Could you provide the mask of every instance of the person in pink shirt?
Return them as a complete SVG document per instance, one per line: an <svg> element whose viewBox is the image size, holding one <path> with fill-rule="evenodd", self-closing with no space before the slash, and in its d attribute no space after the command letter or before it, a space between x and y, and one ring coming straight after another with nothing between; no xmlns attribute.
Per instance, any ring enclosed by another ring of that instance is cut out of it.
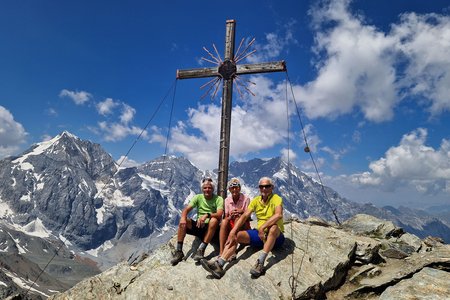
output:
<svg viewBox="0 0 450 300"><path fill-rule="evenodd" d="M250 202L250 198L242 193L241 192L241 186L240 182L238 178L231 178L227 185L230 193L224 202L225 213L225 217L222 221L220 227L219 239L220 243L220 248L219 257L222 253L229 234L230 230L233 229L235 223L239 218L246 210ZM239 230L246 230L250 229L250 223L248 219L241 227Z"/></svg>

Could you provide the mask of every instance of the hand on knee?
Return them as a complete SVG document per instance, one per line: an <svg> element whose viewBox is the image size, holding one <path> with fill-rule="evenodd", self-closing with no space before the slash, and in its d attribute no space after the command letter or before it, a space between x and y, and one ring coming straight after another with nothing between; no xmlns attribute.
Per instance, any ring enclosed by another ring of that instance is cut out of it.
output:
<svg viewBox="0 0 450 300"><path fill-rule="evenodd" d="M272 225L269 230L268 233L268 235L275 237L279 237L278 236L280 233L280 231L277 225Z"/></svg>
<svg viewBox="0 0 450 300"><path fill-rule="evenodd" d="M217 228L219 224L219 223L218 219L217 219L213 217L211 217L209 222L208 225L211 228Z"/></svg>

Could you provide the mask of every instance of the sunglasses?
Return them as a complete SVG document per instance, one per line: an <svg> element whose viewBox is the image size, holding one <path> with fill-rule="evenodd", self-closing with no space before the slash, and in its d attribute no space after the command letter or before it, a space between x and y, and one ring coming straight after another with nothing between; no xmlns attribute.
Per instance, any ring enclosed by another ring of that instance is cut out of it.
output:
<svg viewBox="0 0 450 300"><path fill-rule="evenodd" d="M229 183L228 188L236 187L240 187L240 185L241 184L234 182L230 184Z"/></svg>
<svg viewBox="0 0 450 300"><path fill-rule="evenodd" d="M261 189L266 188L267 189L272 187L272 185L270 184L266 184L268 185L259 185L260 190Z"/></svg>
<svg viewBox="0 0 450 300"><path fill-rule="evenodd" d="M210 182L214 181L210 178L204 178L203 180L202 178L202 183L206 182L206 181Z"/></svg>

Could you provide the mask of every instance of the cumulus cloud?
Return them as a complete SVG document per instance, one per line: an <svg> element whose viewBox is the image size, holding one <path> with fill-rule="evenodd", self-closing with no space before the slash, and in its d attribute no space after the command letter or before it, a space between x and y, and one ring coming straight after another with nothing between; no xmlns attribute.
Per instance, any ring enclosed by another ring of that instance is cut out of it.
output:
<svg viewBox="0 0 450 300"><path fill-rule="evenodd" d="M72 91L65 89L64 89L60 92L59 97L63 98L66 97L70 99L77 105L82 105L87 102L92 98L92 95L90 93L83 91Z"/></svg>
<svg viewBox="0 0 450 300"><path fill-rule="evenodd" d="M433 14L418 15L414 13L406 13L401 16L401 23L394 25L392 31L392 36L396 38L398 50L407 58L407 66L404 72L404 76L401 81L403 87L409 87L408 92L412 95L422 96L430 102L429 110L432 115L436 115L450 109L450 17L431 13Z"/></svg>
<svg viewBox="0 0 450 300"><path fill-rule="evenodd" d="M107 115L112 114L114 108L118 106L119 104L120 103L111 98L106 98L105 100L100 102L96 104L97 111L99 114L104 116Z"/></svg>
<svg viewBox="0 0 450 300"><path fill-rule="evenodd" d="M314 51L318 54L316 65L318 69L316 79L301 86L295 86L296 98L300 101L308 117L313 118L322 117L335 118L341 115L351 113L356 109L360 109L368 120L378 122L391 119L393 115L393 108L398 102L394 62L394 57L388 54L395 44L395 39L390 37L379 31L375 27L364 24L360 18L352 15L348 10L348 1L333 1L322 7L311 10L313 25L316 31ZM334 22L335 26L330 26L330 22Z"/></svg>
<svg viewBox="0 0 450 300"><path fill-rule="evenodd" d="M136 110L132 107L129 105L124 103L123 106L122 112L120 117L120 121L125 124L127 124L133 119L136 112Z"/></svg>
<svg viewBox="0 0 450 300"><path fill-rule="evenodd" d="M416 130L404 135L401 140L398 146L392 147L386 151L385 156L369 164L370 171L353 175L351 179L354 184L365 186L377 186L387 191L395 191L398 187L408 185L412 186L419 192L425 194L436 194L442 191L450 192L450 140L443 139L439 148L435 149L425 144L428 133L426 129L422 128Z"/></svg>
<svg viewBox="0 0 450 300"><path fill-rule="evenodd" d="M257 88L252 91L256 96L245 95L243 101L232 108L232 119L230 149L230 156L237 160L244 158L246 154L256 152L270 148L280 143L286 143L287 129L287 122L273 122L273 120L287 120L286 107L285 84L274 85L272 81L262 76L253 76L249 79L256 84ZM169 144L170 151L181 153L199 167L205 169L216 168L218 164L217 157L219 146L219 135L220 129L221 107L213 103L208 105L200 105L196 108L190 108L188 112L188 122L178 122L171 130L171 138ZM163 135L155 133L151 141L163 141Z"/></svg>
<svg viewBox="0 0 450 300"><path fill-rule="evenodd" d="M288 161L291 162L297 158L297 154L291 149L284 148L280 150L281 156L281 157L284 161Z"/></svg>
<svg viewBox="0 0 450 300"><path fill-rule="evenodd" d="M10 111L0 105L0 158L15 154L20 149L20 145L25 142L27 133L22 125L16 121Z"/></svg>
<svg viewBox="0 0 450 300"><path fill-rule="evenodd" d="M428 197L424 197L424 194L417 192L417 190L408 185L403 185L396 187L395 192L380 189L378 186L368 185L363 186L356 184L351 180L351 176L346 175L342 175L337 177L333 177L327 176L323 177L325 184L331 187L341 195L353 201L364 203L371 203L380 207L387 205L397 207L402 205L411 208L423 209L435 205L441 205L448 202L448 193L442 193L433 195Z"/></svg>
<svg viewBox="0 0 450 300"><path fill-rule="evenodd" d="M102 135L106 141L120 141L131 135L141 136L143 138L148 138L147 132L141 128L130 124L135 116L136 110L128 104L121 101L110 98L106 98L104 101L97 103L96 108L98 113L103 116L107 116L111 119L117 118L117 121L102 121L98 122L98 128L91 128L91 130L97 134Z"/></svg>
<svg viewBox="0 0 450 300"><path fill-rule="evenodd" d="M117 164L120 165L121 168L125 168L136 167L142 164L134 160L127 158L129 157L122 156L117 160Z"/></svg>
<svg viewBox="0 0 450 300"><path fill-rule="evenodd" d="M45 134L41 136L41 141L43 142L48 141L54 138L54 136L51 136L47 134Z"/></svg>
<svg viewBox="0 0 450 300"><path fill-rule="evenodd" d="M322 6L316 6L310 10L315 32L315 44L313 49L318 56L314 62L317 69L317 77L313 80L295 88L296 97L303 107L308 117L313 118L325 117L331 119L361 111L366 120L373 122L382 122L393 119L394 110L404 98L417 99L419 105L423 105L423 98L428 101L428 109L432 116L450 110L450 36L450 17L435 14L419 15L412 13L403 14L397 24L393 24L390 32L384 32L366 22L363 16L350 12L350 0L322 2Z"/></svg>
<svg viewBox="0 0 450 300"><path fill-rule="evenodd" d="M103 134L103 138L107 141L113 142L122 140L129 136L129 135L133 135L137 136L141 135L142 138L147 138L147 132L141 128L136 126L129 126L125 124L110 122L102 121L97 123L101 134Z"/></svg>
<svg viewBox="0 0 450 300"><path fill-rule="evenodd" d="M317 152L321 143L322 142L313 125L311 124L306 124L303 129L304 133L299 133L299 135L298 139L302 141L302 146L306 147L306 145L304 141L305 137L303 136L305 135L308 142L308 146L311 152Z"/></svg>

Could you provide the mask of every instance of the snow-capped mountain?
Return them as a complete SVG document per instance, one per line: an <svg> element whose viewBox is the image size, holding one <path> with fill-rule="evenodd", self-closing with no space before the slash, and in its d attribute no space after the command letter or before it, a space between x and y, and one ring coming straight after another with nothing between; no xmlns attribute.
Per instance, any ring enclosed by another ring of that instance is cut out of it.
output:
<svg viewBox="0 0 450 300"><path fill-rule="evenodd" d="M152 249L173 235L182 209L189 199L200 191L200 181L205 175L217 178L216 171L207 172L200 170L183 157L163 156L136 167L120 169L109 154L104 151L100 145L80 139L68 132L64 132L51 140L37 144L19 156L0 159L0 220L15 230L39 238L61 240L74 251L95 258L100 267L105 268L127 258L138 249ZM450 229L437 219L408 210L407 216L400 211L377 208L371 205L361 205L343 198L330 188L324 187L293 165L289 165L280 158L266 160L256 159L245 162L232 162L229 168L229 177L239 177L243 183L243 191L252 197L257 195L259 177L268 176L275 180L275 192L283 197L286 217L293 215L302 218L314 216L330 221L336 221L333 211L341 222L358 213L368 213L402 224L419 236L425 236L431 233L441 237L448 242L450 238Z"/></svg>
<svg viewBox="0 0 450 300"><path fill-rule="evenodd" d="M278 157L267 160L255 159L245 162L231 162L229 170L231 176L242 178L246 186L251 189L247 193L252 196L258 195L258 181L261 176L269 176L274 180L275 186L274 192L282 195L286 215L293 214L301 218L306 218L312 216L316 216L331 221L336 221L333 211L334 209L339 221L345 220L359 211L360 206L341 197L333 190L327 187L323 187L319 182L302 172L295 166L284 161Z"/></svg>
<svg viewBox="0 0 450 300"><path fill-rule="evenodd" d="M316 180L302 172L295 165L289 165L280 158L273 158L269 160L254 159L247 162L234 162L230 164L230 176L243 177L247 187L251 187L248 195L256 195L258 179L262 176L268 176L273 178L275 182L275 192L283 196L284 210L301 218L307 218L311 216L319 217L325 220L336 222L334 211L339 221L341 222L356 214L363 213L392 221L398 226L422 238L429 235L442 238L446 243L450 243L450 225L448 220L435 217L425 212L403 207L396 208L388 207L378 208L371 204L361 204L350 201L342 197L332 189L322 185Z"/></svg>
<svg viewBox="0 0 450 300"><path fill-rule="evenodd" d="M0 218L18 230L29 232L38 225L41 232L48 236L58 237L79 251L83 251L94 256L104 256L101 260L107 266L127 257L135 249L136 243L145 243L141 247L152 248L147 240L141 240L152 235L152 244L156 244L159 236L175 224L186 199L198 192L203 173L184 158L162 157L135 168L127 168L119 169L111 156L102 149L100 145L84 141L66 131L50 140L33 146L18 157L9 157L0 161Z"/></svg>

